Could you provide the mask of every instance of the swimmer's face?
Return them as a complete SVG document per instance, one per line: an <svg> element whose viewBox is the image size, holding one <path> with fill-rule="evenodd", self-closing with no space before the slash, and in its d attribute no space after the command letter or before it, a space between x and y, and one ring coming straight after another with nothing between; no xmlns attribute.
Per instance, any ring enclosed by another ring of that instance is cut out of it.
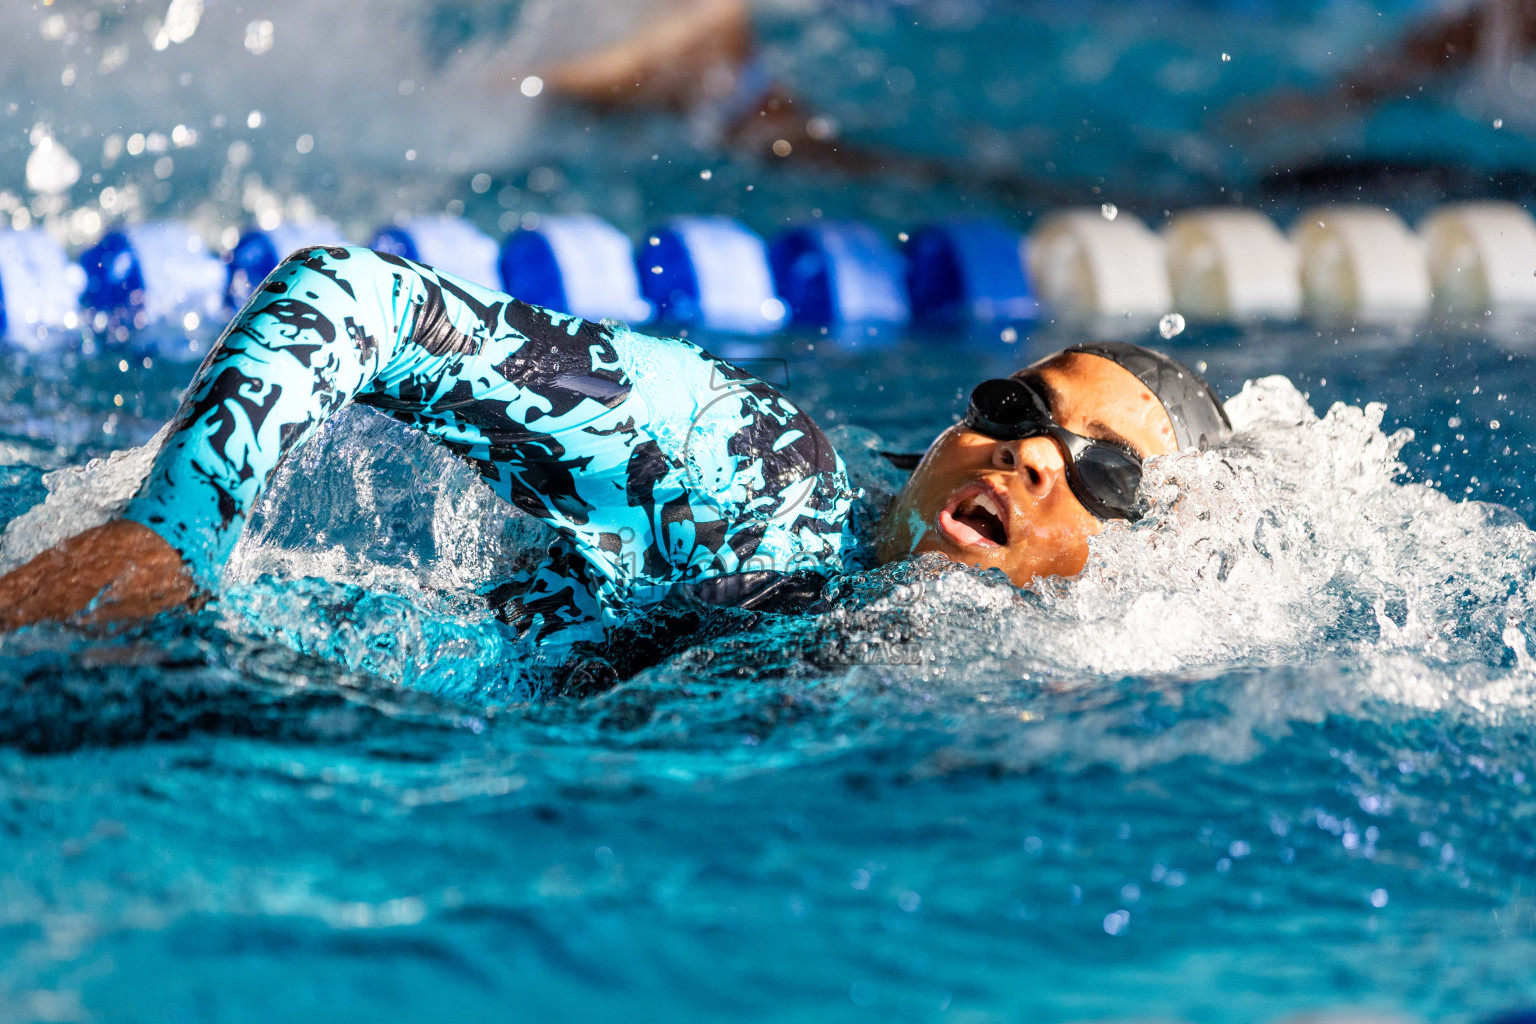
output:
<svg viewBox="0 0 1536 1024"><path fill-rule="evenodd" d="M938 552L953 560L979 567L1002 569L1017 586L1041 576L1074 576L1087 564L1088 540L1105 525L1083 506L1069 486L1064 451L1049 437L999 441L958 425L937 437L883 520L877 551L882 563L925 552ZM1107 359L1086 353L1062 353L1031 367L1025 374L1044 385L1054 419L1066 430L1088 437L1127 444L1144 458L1177 451L1174 429L1159 400L1133 374Z"/></svg>

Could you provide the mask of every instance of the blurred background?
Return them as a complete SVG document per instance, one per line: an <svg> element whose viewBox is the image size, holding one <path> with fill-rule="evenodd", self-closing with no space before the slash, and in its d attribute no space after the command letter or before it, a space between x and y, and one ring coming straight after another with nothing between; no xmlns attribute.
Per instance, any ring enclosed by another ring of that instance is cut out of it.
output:
<svg viewBox="0 0 1536 1024"><path fill-rule="evenodd" d="M1305 201L1339 196L1391 200L1404 214L1449 197L1521 197L1533 191L1536 5L1515 0L1230 0L1075 0L407 0L366 6L340 0L53 0L0 7L0 210L17 227L44 220L80 246L117 220L177 214L212 232L324 214L362 238L384 221L435 212L463 213L493 235L509 232L529 213L592 211L633 233L663 214L735 214L759 231L824 213L893 224L966 212L1000 216L1021 228L1047 207L1105 199L1152 218L1167 208L1233 200L1283 216Z"/></svg>

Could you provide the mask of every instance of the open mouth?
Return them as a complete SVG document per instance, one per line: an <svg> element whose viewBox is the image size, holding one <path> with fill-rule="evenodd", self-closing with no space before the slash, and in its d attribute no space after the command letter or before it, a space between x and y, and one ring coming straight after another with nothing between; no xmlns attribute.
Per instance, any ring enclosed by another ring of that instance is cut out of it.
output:
<svg viewBox="0 0 1536 1024"><path fill-rule="evenodd" d="M1007 544L1008 536L1004 506L997 495L984 485L977 484L963 489L939 515L938 524L942 532L953 542L963 547L1001 547Z"/></svg>

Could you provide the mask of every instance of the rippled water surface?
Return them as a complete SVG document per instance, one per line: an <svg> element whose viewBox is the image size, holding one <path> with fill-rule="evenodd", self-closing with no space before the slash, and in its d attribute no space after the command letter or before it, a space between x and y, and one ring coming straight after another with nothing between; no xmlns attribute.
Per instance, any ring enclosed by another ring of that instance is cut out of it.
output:
<svg viewBox="0 0 1536 1024"><path fill-rule="evenodd" d="M472 600L475 583L540 542L453 461L371 411L349 412L286 468L227 574L228 595L215 607L109 637L47 627L0 638L0 1002L12 1019L371 1020L489 1014L495 1019L1269 1019L1289 1010L1347 1003L1460 1021L1535 999L1531 755L1536 538L1530 531L1528 329L1512 325L1490 338L1389 330L1189 332L1174 350L1206 365L1243 431L1226 451L1157 463L1155 516L1103 534L1084 577L1019 591L994 577L926 560L846 578L823 618L762 617L588 700L537 700L523 673L528 657ZM5 564L92 517L136 478L135 456L62 473L110 450L144 444L172 410L186 366L7 358L2 375ZM912 338L852 346L810 337L733 351L828 423L872 496L896 483L868 450L920 445L958 411L960 389L1070 338L1052 327L1011 346L988 338Z"/></svg>

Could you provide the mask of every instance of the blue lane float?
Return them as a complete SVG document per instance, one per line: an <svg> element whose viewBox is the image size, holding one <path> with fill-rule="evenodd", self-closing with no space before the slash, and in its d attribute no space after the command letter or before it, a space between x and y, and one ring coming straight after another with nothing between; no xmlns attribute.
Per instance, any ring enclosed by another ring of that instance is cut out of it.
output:
<svg viewBox="0 0 1536 1024"><path fill-rule="evenodd" d="M10 345L34 352L50 349L66 339L62 333L79 326L79 297L86 281L82 268L70 261L62 245L39 227L18 231L10 230L0 231L0 338Z"/></svg>
<svg viewBox="0 0 1536 1024"><path fill-rule="evenodd" d="M837 327L858 324L904 324L911 319L902 258L869 226L852 222L822 222L794 229L776 239L770 247L770 260L779 296L788 304L794 322L816 326Z"/></svg>
<svg viewBox="0 0 1536 1024"><path fill-rule="evenodd" d="M765 240L735 220L725 217L679 216L647 235L638 252L640 287L656 307L658 320L670 324L738 334L761 335L780 331L788 317L788 308L776 293Z"/></svg>
<svg viewBox="0 0 1536 1024"><path fill-rule="evenodd" d="M344 246L348 244L340 229L329 220L317 220L303 225L284 224L272 229L248 228L227 255L228 274L226 288L226 302L231 311L242 307L262 281L291 253L306 246Z"/></svg>
<svg viewBox="0 0 1536 1024"><path fill-rule="evenodd" d="M87 278L81 304L122 326L140 328L177 320L190 331L203 321L216 319L223 313L227 280L226 266L188 225L180 222L166 221L131 226L109 232L79 258Z"/></svg>
<svg viewBox="0 0 1536 1024"><path fill-rule="evenodd" d="M1040 306L1027 281L1021 256L1021 235L996 222L978 220L929 225L912 232L907 243L908 282L913 318L926 323L951 326L966 322L1028 321L1038 317Z"/></svg>
<svg viewBox="0 0 1536 1024"><path fill-rule="evenodd" d="M639 323L652 319L654 309L641 292L634 251L627 236L609 223L591 215L553 215L541 217L537 225L516 231L505 241L500 258L501 283L506 292L526 302L594 321L610 318Z"/></svg>
<svg viewBox="0 0 1536 1024"><path fill-rule="evenodd" d="M498 267L499 248L496 242L469 221L446 216L420 218L380 229L368 244L369 248L426 264L482 286L500 290L502 283Z"/></svg>

